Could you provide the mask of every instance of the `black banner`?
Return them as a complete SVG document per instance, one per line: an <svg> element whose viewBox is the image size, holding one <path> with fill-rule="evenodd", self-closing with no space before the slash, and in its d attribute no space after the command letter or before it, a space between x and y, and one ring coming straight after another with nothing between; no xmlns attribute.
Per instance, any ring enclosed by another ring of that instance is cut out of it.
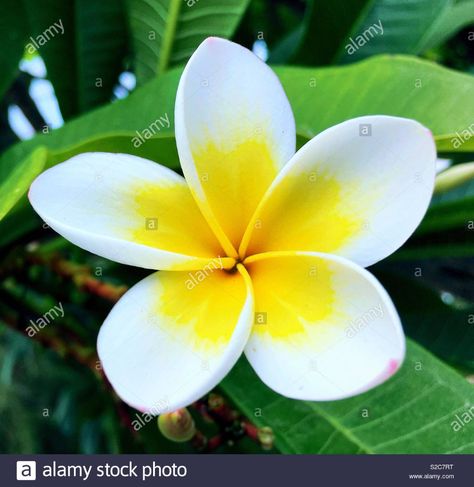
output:
<svg viewBox="0 0 474 487"><path fill-rule="evenodd" d="M0 483L3 487L22 484L44 486L58 485L107 486L125 485L130 486L162 485L225 486L283 486L287 487L316 486L332 487L354 485L395 487L426 485L474 487L474 457L466 455L375 455L371 456L245 455L0 455L1 478Z"/></svg>

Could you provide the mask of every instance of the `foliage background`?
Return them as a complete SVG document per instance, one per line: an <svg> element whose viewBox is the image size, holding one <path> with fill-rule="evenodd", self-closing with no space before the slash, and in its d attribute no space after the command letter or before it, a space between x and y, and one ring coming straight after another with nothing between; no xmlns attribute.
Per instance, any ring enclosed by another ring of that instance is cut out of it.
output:
<svg viewBox="0 0 474 487"><path fill-rule="evenodd" d="M467 420L457 432L452 424L474 405L474 295L472 283L474 272L474 171L473 167L474 137L474 0L108 0L1 0L0 158L0 451L17 453L180 452L184 451L322 453L474 453L474 426ZM130 139L165 112L172 118L176 86L183 65L200 42L209 35L226 37L268 55L287 92L296 116L299 145L329 126L355 116L379 113L415 118L433 130L440 156L451 166L438 177L436 193L424 221L412 238L388 259L370 268L393 297L409 337L408 354L403 370L384 385L352 399L326 403L296 402L276 395L258 380L243 358L213 394L190 408L199 431L191 441L178 443L164 439L153 419L136 432L132 425L137 413L119 401L103 378L95 351L96 334L109 309L126 288L147 274L143 270L121 266L78 249L44 226L29 205L24 193L39 172L75 154L92 150L124 152L143 156L179 170L172 124L136 150ZM51 129L51 108L32 95L39 77L29 71L27 63L41 56L64 122L63 127ZM27 326L60 301L66 313L31 339L24 334ZM344 45L380 19L385 30L350 56ZM60 18L65 32L52 38L32 56L24 47ZM12 120L20 110L35 136L21 142ZM464 132L463 143L455 149L452 139Z"/></svg>

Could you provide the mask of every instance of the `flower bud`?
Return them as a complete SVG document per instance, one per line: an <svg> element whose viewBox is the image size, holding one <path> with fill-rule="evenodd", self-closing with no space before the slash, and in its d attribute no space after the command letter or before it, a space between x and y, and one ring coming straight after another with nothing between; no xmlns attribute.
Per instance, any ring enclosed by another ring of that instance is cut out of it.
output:
<svg viewBox="0 0 474 487"><path fill-rule="evenodd" d="M196 429L194 421L189 411L184 407L173 412L161 414L157 420L158 428L165 438L175 442L182 442L189 441L196 434Z"/></svg>
<svg viewBox="0 0 474 487"><path fill-rule="evenodd" d="M258 434L257 434L259 442L264 450L269 450L273 448L274 436L272 429L269 427L262 427L258 429Z"/></svg>
<svg viewBox="0 0 474 487"><path fill-rule="evenodd" d="M223 397L219 395L214 393L210 393L209 396L208 400L209 408L212 409L217 409L223 406L224 405L224 401Z"/></svg>

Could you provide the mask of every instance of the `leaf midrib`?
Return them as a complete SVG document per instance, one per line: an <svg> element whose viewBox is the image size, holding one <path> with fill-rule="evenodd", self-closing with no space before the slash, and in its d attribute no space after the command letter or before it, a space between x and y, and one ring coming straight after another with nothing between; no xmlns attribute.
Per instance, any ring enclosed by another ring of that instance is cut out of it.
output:
<svg viewBox="0 0 474 487"><path fill-rule="evenodd" d="M414 52L417 53L421 52L422 48L426 45L427 41L431 38L437 27L444 21L446 16L450 10L455 6L450 2L445 4L442 10L437 17L436 17L428 28L421 37L415 47Z"/></svg>
<svg viewBox="0 0 474 487"><path fill-rule="evenodd" d="M353 444L357 446L361 451L361 452L371 454L376 452L363 442L347 428L340 422L337 422L332 416L325 412L322 408L318 407L317 403L310 403L310 409L311 409L326 420L335 430L340 432L344 436Z"/></svg>
<svg viewBox="0 0 474 487"><path fill-rule="evenodd" d="M175 38L176 28L177 27L182 0L171 0L165 29L162 40L161 51L159 58L157 70L158 75L165 71L168 68L173 44Z"/></svg>

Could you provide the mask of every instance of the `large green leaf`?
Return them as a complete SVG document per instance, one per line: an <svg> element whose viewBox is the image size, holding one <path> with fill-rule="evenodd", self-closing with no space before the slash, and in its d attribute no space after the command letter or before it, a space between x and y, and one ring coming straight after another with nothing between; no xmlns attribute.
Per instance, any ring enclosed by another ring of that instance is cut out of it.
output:
<svg viewBox="0 0 474 487"><path fill-rule="evenodd" d="M279 45L272 51L270 58L272 62L282 63L291 59L295 64L312 65L325 65L333 62L355 26L362 22L367 14L367 10L373 4L373 0L353 0L349 2L343 0L327 1L308 0L307 10L302 24L281 41Z"/></svg>
<svg viewBox="0 0 474 487"><path fill-rule="evenodd" d="M444 138L470 124L474 110L474 78L422 61L407 57L390 57L382 56L353 65L335 68L276 68L277 72L290 99L295 115L300 141L305 141L330 126L356 116L370 114L389 114L415 118L429 127L436 137ZM0 157L0 170L6 175L36 147L44 146L48 149L47 166L57 163L77 153L96 150L104 150L137 154L172 167L177 167L177 156L174 144L173 119L175 94L181 70L177 69L168 72L139 89L128 98L102 108L68 123L60 129L14 146ZM163 126L155 137L135 148L133 141L135 136L161 117L168 118L170 127ZM416 87L417 80L421 80L421 87ZM470 144L469 139L462 147Z"/></svg>
<svg viewBox="0 0 474 487"><path fill-rule="evenodd" d="M208 36L230 37L236 28L250 0L205 0L127 0L130 27L134 49L134 57L135 71L139 84L144 82L163 72L171 66L186 62L198 45Z"/></svg>
<svg viewBox="0 0 474 487"><path fill-rule="evenodd" d="M32 37L30 50L39 44L39 52L45 61L49 78L53 84L59 103L63 117L68 119L110 100L114 86L118 81L118 76L124 68L123 61L126 51L126 29L125 14L122 0L97 2L93 0L75 0L66 2L62 0L47 0L40 2L33 0L22 0L26 6ZM50 39L41 47L40 36Z"/></svg>
<svg viewBox="0 0 474 487"><path fill-rule="evenodd" d="M474 303L450 296L453 302L449 304L442 301L441 293L450 290L450 278L457 278L461 270L453 267L453 277L448 271L439 281L440 290L436 289L436 269L420 260L413 265L401 266L392 266L392 272L375 272L392 298L399 313L406 333L441 358L462 367L474 370L474 346ZM466 276L469 272L468 266L464 264ZM464 279L464 286L470 281ZM470 290L471 298L474 290ZM449 264L448 260L445 265Z"/></svg>
<svg viewBox="0 0 474 487"><path fill-rule="evenodd" d="M305 140L311 138L324 129L353 117L371 114L385 114L416 119L428 127L437 139L442 141L441 151L474 151L474 136L467 138L461 145L445 143L447 139L471 126L474 109L474 77L449 70L428 62L405 56L380 56L352 65L318 69L291 67L279 67L275 68L290 100L295 115L298 134Z"/></svg>
<svg viewBox="0 0 474 487"><path fill-rule="evenodd" d="M474 235L474 163L467 163L452 167L437 177L437 190L435 193L428 212L422 224L418 230L418 235L422 235L429 232L455 228L464 229Z"/></svg>
<svg viewBox="0 0 474 487"><path fill-rule="evenodd" d="M425 261L429 259L456 258L472 258L474 254L474 240L471 234L464 230L458 231L452 229L448 231L442 231L428 234L423 238L419 238L417 233L400 249L388 258L392 261L409 261L416 262Z"/></svg>
<svg viewBox="0 0 474 487"><path fill-rule="evenodd" d="M276 48L271 58L278 62L291 61L297 64L320 65L340 62L347 63L378 54L388 53L405 54L418 54L440 44L463 27L474 21L474 0L357 0L349 2L342 0L310 0L303 23ZM285 53L281 46L285 47Z"/></svg>
<svg viewBox="0 0 474 487"><path fill-rule="evenodd" d="M276 436L276 446L283 453L314 453L337 454L375 453L474 453L474 427L469 423L473 416L467 412L474 403L474 387L456 372L414 343L408 340L408 353L403 367L396 375L383 385L364 394L349 399L332 402L312 402L291 400L277 394L269 389L259 380L246 361L241 360L221 385L222 389L245 414L260 426L271 426ZM463 413L468 415L468 422L458 430L456 423Z"/></svg>
<svg viewBox="0 0 474 487"><path fill-rule="evenodd" d="M427 213L413 236L403 248L390 257L390 260L408 260L417 261L436 258L443 259L457 257L473 257L474 250L474 163L465 163L454 166L440 174L436 180L435 192ZM440 266L444 268L449 267L441 261Z"/></svg>
<svg viewBox="0 0 474 487"><path fill-rule="evenodd" d="M67 123L62 127L47 134L42 134L14 146L0 156L0 181L7 180L10 187L14 185L22 190L9 197L10 204L14 196L15 202L24 194L38 172L38 160L30 155L38 148L45 159L42 163L46 168L63 161L79 153L94 151L116 152L129 153L153 160L170 167L177 168L179 164L174 138L173 125L174 100L180 72L175 70L158 80L138 90L127 98ZM9 215L0 225L0 246L8 245L36 227L40 221L31 209L25 197L16 207L18 211ZM147 140L138 147L134 146L134 139L147 128L153 125L160 118L169 120L169 127L162 126L152 139ZM4 212L0 212L0 219L4 216ZM157 111L157 105L161 110Z"/></svg>
<svg viewBox="0 0 474 487"><path fill-rule="evenodd" d="M437 175L435 184L434 197L439 201L456 199L467 195L471 196L474 191L474 187L467 191L464 187L464 183L471 183L474 179L474 162L466 162L449 167Z"/></svg>
<svg viewBox="0 0 474 487"><path fill-rule="evenodd" d="M25 158L21 160L19 164L14 166L4 177L2 174L2 168L0 165L0 220L4 217L27 190L30 185L32 180L40 173L44 167L46 160L46 150L42 147L38 147Z"/></svg>
<svg viewBox="0 0 474 487"><path fill-rule="evenodd" d="M419 54L441 43L463 27L474 22L474 0L375 0L362 22L355 26L350 36L354 40L371 26L381 21L383 28L383 35L366 36L367 42L350 56L344 46L340 53L340 59L345 62L352 61L377 54L386 53L396 53Z"/></svg>
<svg viewBox="0 0 474 487"><path fill-rule="evenodd" d="M28 235L41 225L41 219L33 210L26 197L22 197L20 203L15 206L14 210L9 212L0 222L0 248L8 246L19 241L23 236Z"/></svg>
<svg viewBox="0 0 474 487"><path fill-rule="evenodd" d="M0 169L6 174L14 168L16 164L29 154L35 147L44 146L48 151L48 167L75 154L88 151L105 151L130 153L144 156L170 166L175 165L177 158L174 141L173 120L174 102L180 71L175 70L131 94L129 97L106 106L69 122L62 127L47 134L40 134L11 148L0 156ZM135 138L152 126L156 127L154 137L139 144L134 144ZM169 123L157 124L160 119L169 121Z"/></svg>

